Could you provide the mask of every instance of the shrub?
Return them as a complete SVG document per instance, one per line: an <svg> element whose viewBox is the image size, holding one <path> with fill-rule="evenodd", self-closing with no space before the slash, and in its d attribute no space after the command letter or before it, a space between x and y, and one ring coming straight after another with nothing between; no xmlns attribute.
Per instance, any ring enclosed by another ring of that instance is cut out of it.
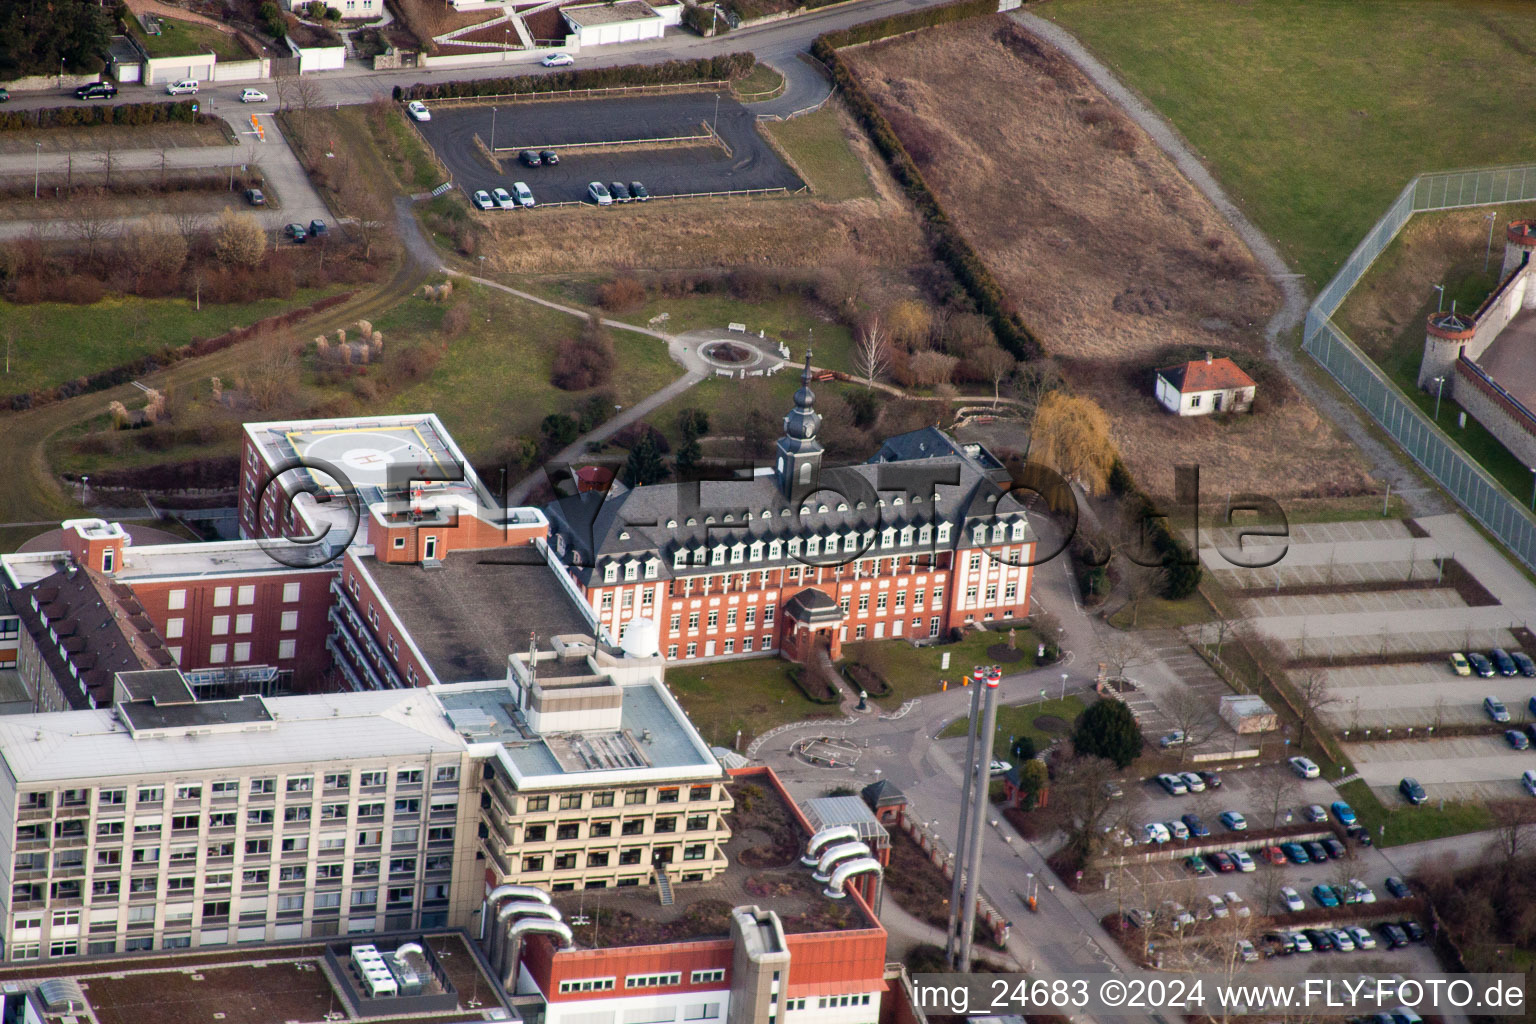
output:
<svg viewBox="0 0 1536 1024"><path fill-rule="evenodd" d="M612 376L616 361L611 340L606 330L592 317L583 329L581 337L563 342L557 354L551 380L555 387L569 391L579 391L607 384Z"/></svg>
<svg viewBox="0 0 1536 1024"><path fill-rule="evenodd" d="M247 212L224 208L218 217L215 228L214 249L219 261L229 266L252 267L260 263L265 252L266 242L265 232L254 216Z"/></svg>
<svg viewBox="0 0 1536 1024"><path fill-rule="evenodd" d="M569 416L561 413L554 413L545 417L540 426L540 433L546 445L551 449L562 448L572 443L579 436L578 423Z"/></svg>
<svg viewBox="0 0 1536 1024"><path fill-rule="evenodd" d="M647 295L645 288L633 274L626 274L600 285L597 290L597 297L599 305L606 310L613 312L627 312L641 307L645 302Z"/></svg>
<svg viewBox="0 0 1536 1024"><path fill-rule="evenodd" d="M734 80L749 74L755 65L755 57L749 51L689 60L673 60L653 65L632 65L580 68L555 73L413 85L401 93L401 98L429 100L442 98L509 95L637 85L672 84Z"/></svg>
<svg viewBox="0 0 1536 1024"><path fill-rule="evenodd" d="M468 328L472 317L467 303L459 302L446 311L440 325L440 331L445 338L452 339L461 336Z"/></svg>

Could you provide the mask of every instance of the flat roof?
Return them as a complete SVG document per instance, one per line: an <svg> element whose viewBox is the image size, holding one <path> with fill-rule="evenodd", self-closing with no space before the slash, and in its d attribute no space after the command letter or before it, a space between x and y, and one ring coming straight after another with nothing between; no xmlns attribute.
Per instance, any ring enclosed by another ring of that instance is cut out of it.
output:
<svg viewBox="0 0 1536 1024"><path fill-rule="evenodd" d="M622 702L619 729L532 733L514 703L513 693L507 685L480 687L438 686L431 690L470 742L499 743L520 786L557 785L562 782L591 782L593 777L612 772L639 779L648 768L675 778L680 772L717 778L723 771L690 722L655 678L646 681L621 684Z"/></svg>
<svg viewBox="0 0 1536 1024"><path fill-rule="evenodd" d="M493 509L499 507L434 413L337 419L278 421L245 424L245 432L272 468L297 459L328 464L347 477L356 488L364 508L386 501L406 503L414 479L423 481L442 476L457 477L425 485L431 493L461 496L480 506ZM341 494L336 479L311 471L312 478L327 494Z"/></svg>
<svg viewBox="0 0 1536 1024"><path fill-rule="evenodd" d="M774 788L747 778L728 783L738 804L727 816L733 834L724 847L729 867L709 882L679 882L676 877L689 869L686 862L671 864L674 905L661 906L654 884L552 893L552 899L568 924L580 913L588 917L588 924L571 925L578 948L595 949L729 938L730 912L737 906L752 905L777 913L786 934L877 928L852 899L834 900L823 895L824 884L811 879L811 869L798 864L807 837L795 821L793 813ZM739 793L744 786L754 787L749 809L743 809ZM776 866L755 866L744 863L743 854L757 864L767 862Z"/></svg>
<svg viewBox="0 0 1536 1024"><path fill-rule="evenodd" d="M620 2L609 4L605 3L561 8L561 13L574 24L583 27L589 27L597 25L646 20L661 17L650 5L640 0L620 0Z"/></svg>
<svg viewBox="0 0 1536 1024"><path fill-rule="evenodd" d="M454 551L433 565L382 562L370 555L359 555L356 561L373 580L440 684L506 679L508 655L528 650L530 632L546 650L550 637L562 634L590 634L593 627L542 555L534 546Z"/></svg>
<svg viewBox="0 0 1536 1024"><path fill-rule="evenodd" d="M311 569L334 572L335 566L293 567L277 560L271 552L277 547L296 547L288 542L279 539L262 541L253 540L176 543L141 547L132 544L124 549L123 557L110 578L119 582L167 578L248 575L267 572L289 573ZM66 565L68 553L62 550L40 551L0 555L0 563L18 588L50 576Z"/></svg>
<svg viewBox="0 0 1536 1024"><path fill-rule="evenodd" d="M0 716L0 756L20 784L145 774L232 770L300 763L430 754L464 749L464 740L449 726L435 698L422 689L267 698L271 721L233 730L157 731L153 738L136 740L110 709Z"/></svg>

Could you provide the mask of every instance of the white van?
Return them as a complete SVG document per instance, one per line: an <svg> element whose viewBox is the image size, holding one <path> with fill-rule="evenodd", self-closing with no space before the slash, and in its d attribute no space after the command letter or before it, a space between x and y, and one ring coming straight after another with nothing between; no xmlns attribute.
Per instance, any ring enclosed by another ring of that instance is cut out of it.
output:
<svg viewBox="0 0 1536 1024"><path fill-rule="evenodd" d="M1536 797L1536 770L1528 770L1524 770L1521 780L1523 786L1529 794Z"/></svg>
<svg viewBox="0 0 1536 1024"><path fill-rule="evenodd" d="M170 83L167 87L167 93L171 95L192 94L196 94L199 89L199 83L197 80L187 79Z"/></svg>

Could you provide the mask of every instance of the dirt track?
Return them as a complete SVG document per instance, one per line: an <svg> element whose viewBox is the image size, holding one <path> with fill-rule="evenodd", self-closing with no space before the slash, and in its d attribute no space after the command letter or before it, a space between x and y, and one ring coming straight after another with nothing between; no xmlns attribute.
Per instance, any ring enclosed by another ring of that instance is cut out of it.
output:
<svg viewBox="0 0 1536 1024"><path fill-rule="evenodd" d="M1277 306L1277 293L1236 235L1160 151L1065 58L1003 18L988 18L854 50L849 56L951 213L979 248L1027 320L1063 363L1074 385L1109 410L1116 440L1135 474L1154 492L1169 492L1175 463L1199 463L1205 487L1298 495L1348 492L1369 485L1357 454L1277 372L1261 374L1259 411L1251 417L1178 421L1164 414L1152 400L1152 371L1174 346L1232 352L1265 367L1263 324ZM979 79L993 84L985 92L973 86Z"/></svg>

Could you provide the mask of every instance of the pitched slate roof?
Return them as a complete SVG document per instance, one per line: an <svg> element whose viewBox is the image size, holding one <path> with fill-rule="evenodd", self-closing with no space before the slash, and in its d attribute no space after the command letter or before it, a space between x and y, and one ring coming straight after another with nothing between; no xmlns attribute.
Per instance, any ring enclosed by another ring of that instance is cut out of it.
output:
<svg viewBox="0 0 1536 1024"><path fill-rule="evenodd" d="M1256 382L1230 359L1225 357L1209 358L1205 360L1194 360L1185 364L1158 369L1157 374L1166 380L1182 394L1250 387L1256 387Z"/></svg>

